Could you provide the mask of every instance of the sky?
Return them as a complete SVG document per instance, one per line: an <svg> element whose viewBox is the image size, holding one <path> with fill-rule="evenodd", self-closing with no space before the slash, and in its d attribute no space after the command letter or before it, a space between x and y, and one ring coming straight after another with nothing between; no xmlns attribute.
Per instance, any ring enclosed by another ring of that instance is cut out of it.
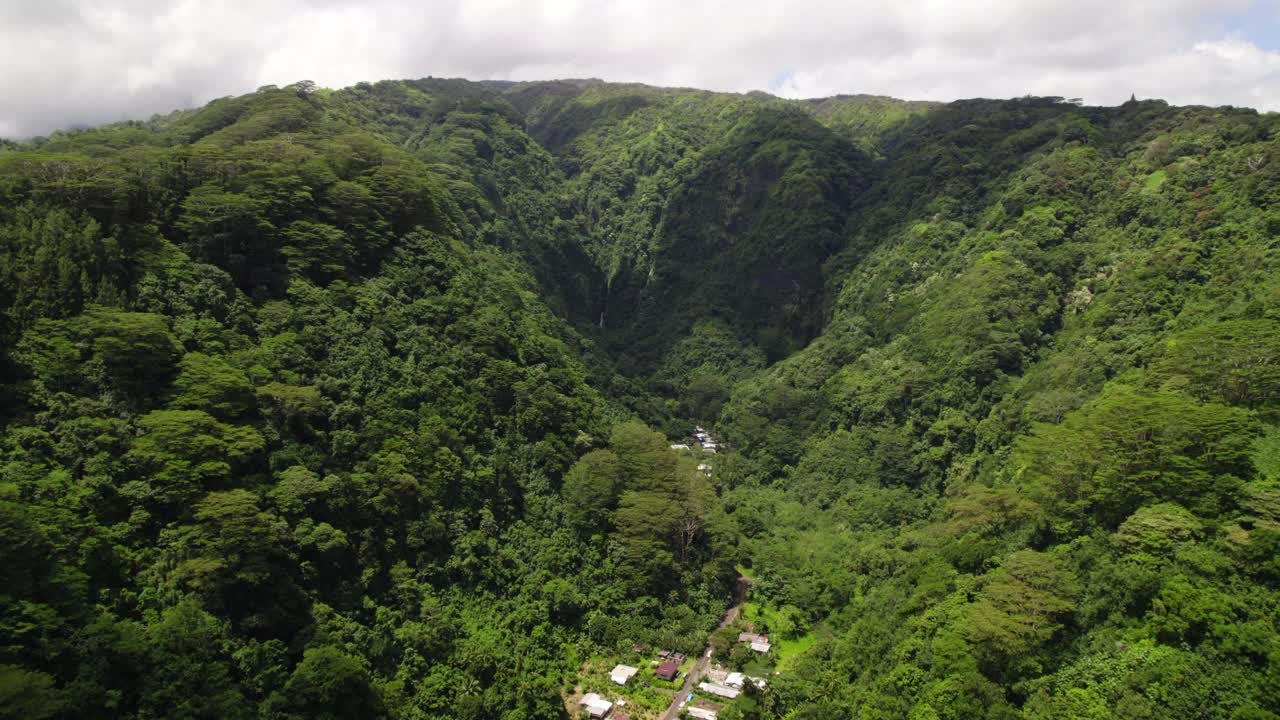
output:
<svg viewBox="0 0 1280 720"><path fill-rule="evenodd" d="M1032 95L1078 97L1090 104L1117 104L1132 95L1184 104L1238 105L1280 112L1280 0L551 0L0 0L0 137L23 138L61 128L148 117L271 84L286 85L305 78L335 89L365 80L434 76L520 80L589 77L740 92L762 89L787 98L867 93L926 100Z"/></svg>

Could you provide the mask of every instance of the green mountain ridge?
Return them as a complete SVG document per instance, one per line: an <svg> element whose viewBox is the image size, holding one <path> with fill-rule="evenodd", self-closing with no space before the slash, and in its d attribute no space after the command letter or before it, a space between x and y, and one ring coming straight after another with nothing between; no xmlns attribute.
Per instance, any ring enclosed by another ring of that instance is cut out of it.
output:
<svg viewBox="0 0 1280 720"><path fill-rule="evenodd" d="M1048 98L920 103L860 95L806 101L582 80L516 83L425 78L324 90L304 81L153 118L0 145L0 717L565 718L581 691L608 690L596 666L636 661L635 644L701 654L708 638L727 664L777 675L720 710L720 718L1273 718L1280 714L1280 461L1280 257L1280 157L1277 115L1146 101L1099 109ZM742 570L754 579L746 618L712 635ZM714 456L674 450L698 423L714 429L730 450ZM747 626L772 633L777 649L761 659L732 643ZM635 698L633 719L659 713Z"/></svg>

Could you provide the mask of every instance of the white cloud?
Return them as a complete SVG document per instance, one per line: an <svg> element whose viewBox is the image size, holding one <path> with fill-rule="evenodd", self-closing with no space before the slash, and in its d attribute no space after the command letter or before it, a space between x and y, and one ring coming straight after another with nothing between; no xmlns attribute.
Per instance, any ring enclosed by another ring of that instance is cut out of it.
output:
<svg viewBox="0 0 1280 720"><path fill-rule="evenodd" d="M220 2L146 0L0 1L0 134L17 135L47 132L57 127L140 117L251 90L262 84L285 84L306 78L334 88L362 80L426 76L515 79L587 76L738 91L767 88L791 97L866 92L927 99L1035 94L1081 97L1096 103L1119 103L1132 93L1183 103L1236 104L1280 111L1280 52L1264 49L1227 29L1228 17L1274 18L1278 0L1027 0L901 0L891 3L869 0L718 1L706 0L365 0L224 0Z"/></svg>

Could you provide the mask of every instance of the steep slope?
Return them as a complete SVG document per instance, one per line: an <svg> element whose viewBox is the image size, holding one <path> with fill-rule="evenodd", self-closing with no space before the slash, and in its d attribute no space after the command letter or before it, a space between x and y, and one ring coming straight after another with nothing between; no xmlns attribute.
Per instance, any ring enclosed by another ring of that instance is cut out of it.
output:
<svg viewBox="0 0 1280 720"><path fill-rule="evenodd" d="M1093 109L1049 98L929 104L858 95L808 101L576 80L513 84L427 78L326 90L304 83L216 101L201 109L0 147L0 680L0 709L19 717L563 718L607 668L647 647L700 654L709 638L717 658L770 680L723 707L720 718L1275 718L1280 711L1276 549L1280 547L1280 309L1278 117L1229 108L1173 108L1156 101ZM671 449L699 421L728 439L717 458ZM655 680L627 711L640 719L665 711L672 689ZM741 617L713 634L740 571L752 587ZM774 649L759 656L737 640L739 631L769 632Z"/></svg>
<svg viewBox="0 0 1280 720"><path fill-rule="evenodd" d="M528 131L554 154L563 172L574 236L592 257L602 278L588 300L601 336L625 372L643 377L655 374L668 390L688 385L687 373L672 384L675 347L700 323L717 323L748 356L758 352L779 360L811 340L823 323L825 287L821 265L844 247L853 209L878 172L871 158L890 129L929 106L871 97L837 98L820 105L783 101L764 94L732 95L584 81L500 85L504 95L525 114Z"/></svg>
<svg viewBox="0 0 1280 720"><path fill-rule="evenodd" d="M4 410L0 446L0 525L6 562L0 608L0 693L6 714L28 717L559 717L561 684L575 668L580 643L663 642L692 652L727 600L734 552L705 477L670 453L666 442L600 395L613 371L549 305L564 299L532 276L557 254L549 157L509 119L510 107L425 81L320 92L307 85L270 89L153 121L60 135L0 155L0 261Z"/></svg>
<svg viewBox="0 0 1280 720"><path fill-rule="evenodd" d="M1052 102L956 103L908 125L889 143L877 214L858 230L831 322L818 341L736 390L722 425L752 461L740 470L736 517L748 538L762 600L800 608L810 619L828 618L823 638L774 689L766 716L1003 717L1273 717L1279 646L1274 614L1277 580L1269 560L1277 519L1268 504L1280 485L1273 460L1277 332L1274 179L1276 118L1245 111L1130 103L1115 109L1088 109Z"/></svg>

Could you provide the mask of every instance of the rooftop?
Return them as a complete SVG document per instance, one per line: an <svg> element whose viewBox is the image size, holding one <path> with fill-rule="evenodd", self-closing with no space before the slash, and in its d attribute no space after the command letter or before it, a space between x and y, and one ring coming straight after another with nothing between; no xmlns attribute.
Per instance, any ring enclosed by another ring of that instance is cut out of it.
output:
<svg viewBox="0 0 1280 720"><path fill-rule="evenodd" d="M620 664L613 668L611 672L611 679L615 684L624 685L635 675L639 672L638 668Z"/></svg>
<svg viewBox="0 0 1280 720"><path fill-rule="evenodd" d="M587 693L581 700L580 704L586 708L591 716L595 718L603 718L612 709L613 703L607 700L595 693Z"/></svg>
<svg viewBox="0 0 1280 720"><path fill-rule="evenodd" d="M656 675L660 678L669 680L674 678L679 672L679 664L673 661L669 660L660 665L656 671Z"/></svg>
<svg viewBox="0 0 1280 720"><path fill-rule="evenodd" d="M735 698L740 694L740 690L723 685L705 682L699 683L699 688L705 692L731 699Z"/></svg>

